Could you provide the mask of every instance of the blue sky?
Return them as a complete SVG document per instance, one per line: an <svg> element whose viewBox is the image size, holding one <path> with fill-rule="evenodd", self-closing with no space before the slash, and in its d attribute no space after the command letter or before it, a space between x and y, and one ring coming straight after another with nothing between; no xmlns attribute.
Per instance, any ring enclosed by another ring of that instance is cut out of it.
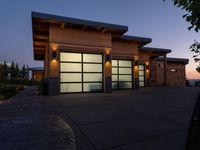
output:
<svg viewBox="0 0 200 150"><path fill-rule="evenodd" d="M32 36L31 15L31 11L34 11L59 15L83 19L105 22L126 25L130 28L126 34L137 36L149 37L152 38L153 42L147 46L166 48L172 49L173 52L167 56L173 57L188 58L190 59L190 63L187 67L187 76L190 78L200 78L200 75L195 70L196 65L192 58L193 54L189 51L189 47L195 39L200 41L200 37L199 34L192 30L190 31L186 28L190 25L182 18L184 11L174 6L171 0L166 0L164 3L163 0L90 0L19 0L0 0L0 16L1 20L0 37L1 41L0 54L0 61L10 61L14 60L19 63L19 65L27 64L32 67L44 65L43 63L38 61L33 61Z"/></svg>

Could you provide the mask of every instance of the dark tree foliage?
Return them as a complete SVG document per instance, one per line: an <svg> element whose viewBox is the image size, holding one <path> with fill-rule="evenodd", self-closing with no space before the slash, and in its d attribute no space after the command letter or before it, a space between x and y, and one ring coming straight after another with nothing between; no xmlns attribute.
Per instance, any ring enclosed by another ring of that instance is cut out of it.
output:
<svg viewBox="0 0 200 150"><path fill-rule="evenodd" d="M15 78L15 65L14 61L12 61L10 69L10 76L11 78Z"/></svg>
<svg viewBox="0 0 200 150"><path fill-rule="evenodd" d="M193 29L197 32L199 32L200 30L200 0L171 0L173 1L175 6L179 7L187 12L183 16L183 18L185 18L187 22L191 23L189 24L191 25L187 28L190 30ZM199 64L196 69L200 74L200 57L199 59L200 53L200 43L196 41L190 46L190 51L195 53L193 57L195 62L199 63Z"/></svg>

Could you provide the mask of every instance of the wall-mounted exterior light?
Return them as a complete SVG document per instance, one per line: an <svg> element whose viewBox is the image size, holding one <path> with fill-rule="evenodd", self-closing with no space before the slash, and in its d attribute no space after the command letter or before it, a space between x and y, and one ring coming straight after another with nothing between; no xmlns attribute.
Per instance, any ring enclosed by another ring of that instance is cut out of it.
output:
<svg viewBox="0 0 200 150"><path fill-rule="evenodd" d="M136 60L134 66L138 66L138 60Z"/></svg>
<svg viewBox="0 0 200 150"><path fill-rule="evenodd" d="M149 70L149 65L150 64L146 65L146 70Z"/></svg>
<svg viewBox="0 0 200 150"><path fill-rule="evenodd" d="M56 59L57 54L56 51L52 51L52 59Z"/></svg>
<svg viewBox="0 0 200 150"><path fill-rule="evenodd" d="M106 54L105 57L105 62L110 62L111 61L110 54Z"/></svg>

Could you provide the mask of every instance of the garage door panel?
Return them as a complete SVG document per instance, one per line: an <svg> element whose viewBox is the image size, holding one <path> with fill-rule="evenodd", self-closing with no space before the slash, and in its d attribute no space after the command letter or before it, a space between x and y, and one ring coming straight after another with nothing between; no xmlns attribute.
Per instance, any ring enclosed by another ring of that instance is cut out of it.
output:
<svg viewBox="0 0 200 150"><path fill-rule="evenodd" d="M119 88L124 89L128 89L132 88L132 82L119 82Z"/></svg>
<svg viewBox="0 0 200 150"><path fill-rule="evenodd" d="M82 74L80 73L60 73L60 82L81 82L82 80Z"/></svg>
<svg viewBox="0 0 200 150"><path fill-rule="evenodd" d="M119 75L119 81L132 81L132 75Z"/></svg>
<svg viewBox="0 0 200 150"><path fill-rule="evenodd" d="M131 60L112 60L112 89L128 89L132 88L133 73L132 62Z"/></svg>
<svg viewBox="0 0 200 150"><path fill-rule="evenodd" d="M83 72L102 72L102 64L83 64Z"/></svg>
<svg viewBox="0 0 200 150"><path fill-rule="evenodd" d="M119 74L132 74L132 68L119 68Z"/></svg>
<svg viewBox="0 0 200 150"><path fill-rule="evenodd" d="M81 60L81 54L79 53L75 53L61 52L60 55L60 61L76 62L81 62L82 58Z"/></svg>
<svg viewBox="0 0 200 150"><path fill-rule="evenodd" d="M131 67L132 65L132 61L126 60L119 60L119 62L118 62L120 67Z"/></svg>
<svg viewBox="0 0 200 150"><path fill-rule="evenodd" d="M103 74L102 55L100 54L94 54L76 53L60 52L60 80L60 92L62 93L81 92L85 92L102 91L103 85Z"/></svg>
<svg viewBox="0 0 200 150"><path fill-rule="evenodd" d="M80 83L61 83L60 86L60 91L61 93L72 92L82 92L82 84Z"/></svg>
<svg viewBox="0 0 200 150"><path fill-rule="evenodd" d="M94 54L83 54L83 62L91 62L98 63L102 63L102 55Z"/></svg>
<svg viewBox="0 0 200 150"><path fill-rule="evenodd" d="M94 81L98 82L101 82L102 80L102 73L83 73L83 82L96 82Z"/></svg>
<svg viewBox="0 0 200 150"><path fill-rule="evenodd" d="M83 70L81 69L82 67L81 63L60 63L60 71L63 72L80 72Z"/></svg>
<svg viewBox="0 0 200 150"><path fill-rule="evenodd" d="M86 92L98 91L102 91L102 83L84 83L83 86L83 91Z"/></svg>

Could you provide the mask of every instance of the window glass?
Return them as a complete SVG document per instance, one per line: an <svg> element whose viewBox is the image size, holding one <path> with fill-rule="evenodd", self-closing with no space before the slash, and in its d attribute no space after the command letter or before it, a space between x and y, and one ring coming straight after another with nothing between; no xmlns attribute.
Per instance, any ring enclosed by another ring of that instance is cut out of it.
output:
<svg viewBox="0 0 200 150"><path fill-rule="evenodd" d="M112 89L117 89L118 87L118 82L112 82Z"/></svg>
<svg viewBox="0 0 200 150"><path fill-rule="evenodd" d="M82 92L82 84L80 83L61 83L60 85L60 89L61 93L68 92Z"/></svg>
<svg viewBox="0 0 200 150"><path fill-rule="evenodd" d="M60 63L60 71L62 72L66 71L67 72L81 72L81 63Z"/></svg>
<svg viewBox="0 0 200 150"><path fill-rule="evenodd" d="M119 88L124 89L132 88L132 82L119 82Z"/></svg>
<svg viewBox="0 0 200 150"><path fill-rule="evenodd" d="M144 81L144 76L139 76L139 81Z"/></svg>
<svg viewBox="0 0 200 150"><path fill-rule="evenodd" d="M84 73L83 76L83 82L96 82L94 81L101 82L102 80L102 73Z"/></svg>
<svg viewBox="0 0 200 150"><path fill-rule="evenodd" d="M119 66L124 67L131 67L132 65L132 61L120 60L119 61Z"/></svg>
<svg viewBox="0 0 200 150"><path fill-rule="evenodd" d="M102 72L102 64L83 64L83 72Z"/></svg>
<svg viewBox="0 0 200 150"><path fill-rule="evenodd" d="M63 82L81 82L82 80L82 74L80 73L60 73L60 81Z"/></svg>
<svg viewBox="0 0 200 150"><path fill-rule="evenodd" d="M139 75L144 75L144 71L139 71Z"/></svg>
<svg viewBox="0 0 200 150"><path fill-rule="evenodd" d="M117 74L117 68L113 68L112 66L112 74Z"/></svg>
<svg viewBox="0 0 200 150"><path fill-rule="evenodd" d="M81 62L81 54L79 53L74 53L60 52L60 61L64 61L77 62Z"/></svg>
<svg viewBox="0 0 200 150"><path fill-rule="evenodd" d="M132 75L119 75L119 81L132 81Z"/></svg>
<svg viewBox="0 0 200 150"><path fill-rule="evenodd" d="M112 81L118 81L117 76L118 75L112 75Z"/></svg>
<svg viewBox="0 0 200 150"><path fill-rule="evenodd" d="M139 82L139 86L142 87L144 86L144 82Z"/></svg>
<svg viewBox="0 0 200 150"><path fill-rule="evenodd" d="M91 62L102 63L102 55L96 54L83 54L83 62Z"/></svg>
<svg viewBox="0 0 200 150"><path fill-rule="evenodd" d="M144 65L139 65L139 70L144 70Z"/></svg>
<svg viewBox="0 0 200 150"><path fill-rule="evenodd" d="M102 89L102 83L83 83L83 88L85 92L99 91L103 90Z"/></svg>
<svg viewBox="0 0 200 150"><path fill-rule="evenodd" d="M117 60L112 60L112 66L117 66Z"/></svg>
<svg viewBox="0 0 200 150"><path fill-rule="evenodd" d="M132 68L119 68L119 74L132 74Z"/></svg>

